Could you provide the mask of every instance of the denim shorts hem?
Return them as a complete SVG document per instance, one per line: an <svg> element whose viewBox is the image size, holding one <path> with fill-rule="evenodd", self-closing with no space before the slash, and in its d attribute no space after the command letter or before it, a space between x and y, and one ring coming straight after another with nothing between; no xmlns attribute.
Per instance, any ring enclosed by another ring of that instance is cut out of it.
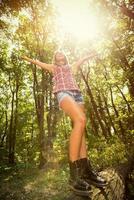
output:
<svg viewBox="0 0 134 200"><path fill-rule="evenodd" d="M69 90L65 91L61 91L56 93L56 95L58 102L60 108L61 101L65 98L63 97L70 96L76 101L74 102L77 102L79 104L84 104L83 98L80 91L74 91Z"/></svg>

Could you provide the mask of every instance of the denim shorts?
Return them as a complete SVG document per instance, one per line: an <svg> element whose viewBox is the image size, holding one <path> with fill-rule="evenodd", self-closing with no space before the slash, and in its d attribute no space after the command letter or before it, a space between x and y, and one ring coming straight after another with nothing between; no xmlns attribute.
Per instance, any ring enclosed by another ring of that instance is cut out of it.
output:
<svg viewBox="0 0 134 200"><path fill-rule="evenodd" d="M83 97L80 91L74 90L64 90L66 91L61 91L56 93L57 101L58 99L59 106L60 108L60 104L64 97L69 96L71 96L75 101L76 102L80 104L82 104L80 103L84 104Z"/></svg>

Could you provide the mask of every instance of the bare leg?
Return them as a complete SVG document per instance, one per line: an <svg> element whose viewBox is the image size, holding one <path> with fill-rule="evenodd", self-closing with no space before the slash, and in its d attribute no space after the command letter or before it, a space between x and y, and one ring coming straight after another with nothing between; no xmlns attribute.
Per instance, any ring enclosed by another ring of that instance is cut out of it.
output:
<svg viewBox="0 0 134 200"><path fill-rule="evenodd" d="M87 154L86 143L85 135L82 136L82 141L80 151L80 158L87 158Z"/></svg>
<svg viewBox="0 0 134 200"><path fill-rule="evenodd" d="M88 166L88 170L90 171L87 173L86 171L86 178L90 180L88 183L89 183L96 186L101 187L103 187L107 185L107 183L103 178L99 176L92 170L92 166L91 166L90 162L87 157L86 142L85 133L83 133L82 137L82 141L80 151L80 159L83 158L87 158L88 162L88 165L86 164L87 162L85 159L81 162L83 162L83 166ZM80 109L85 113L85 109L84 104L79 104ZM89 175L87 174L89 173Z"/></svg>
<svg viewBox="0 0 134 200"><path fill-rule="evenodd" d="M86 142L85 134L85 130L83 130L82 140L81 143L80 154L80 158L86 158L87 156ZM81 110L85 113L85 109L84 104L78 104Z"/></svg>
<svg viewBox="0 0 134 200"><path fill-rule="evenodd" d="M76 161L76 162L81 158L86 158L87 154L86 147L85 136L84 132L86 124L86 119L84 111L83 113L84 107L80 109L80 106L70 97L66 97L62 100L61 104L61 108L70 116L73 121L73 128L70 137L69 156L69 157L72 162L72 165L70 161L70 169L71 179L69 180L73 181L73 179L76 185L77 179L80 175L81 177L81 171L79 175L79 173L76 169L76 166L74 169L73 161ZM103 187L107 185L106 181L102 178L98 176L93 172L89 164L88 166L87 159L81 159L82 160L84 161L83 166L87 166L90 173L89 174L85 171L84 173L83 171L83 177L85 174L86 178L86 182L84 178L85 177L78 179L82 184L82 189L81 189L78 191L78 188L74 188L76 187L72 184L71 188L75 189L75 191L80 192L80 194L83 190L84 195L88 196L89 194L89 190L88 188L87 190L87 185L89 189L90 188L90 184L91 184L98 187ZM79 183L78 181L78 186L80 187ZM74 170L75 168L75 172ZM76 176L76 180L75 178Z"/></svg>
<svg viewBox="0 0 134 200"><path fill-rule="evenodd" d="M82 154L84 151L83 147L85 148L85 144L82 148L82 139L86 122L86 118L84 113L80 108L78 104L78 103L75 102L74 99L69 96L65 96L60 105L66 114L68 114L73 122L73 128L70 136L69 151L69 162L70 174L69 183L70 187L76 194L89 197L90 190L91 188L89 183L82 177L81 170L80 162L79 161L81 148L82 150Z"/></svg>
<svg viewBox="0 0 134 200"><path fill-rule="evenodd" d="M70 135L69 150L69 157L71 161L74 161L79 159L80 155L80 151L82 142L82 138L86 122L86 120L84 112L80 109L79 105L70 97L68 96L63 99L60 105L60 106L64 111L65 113L69 115L73 122L73 127L72 131ZM86 148L85 147L85 145L83 145L82 149ZM85 150L81 151L84 152L84 151Z"/></svg>

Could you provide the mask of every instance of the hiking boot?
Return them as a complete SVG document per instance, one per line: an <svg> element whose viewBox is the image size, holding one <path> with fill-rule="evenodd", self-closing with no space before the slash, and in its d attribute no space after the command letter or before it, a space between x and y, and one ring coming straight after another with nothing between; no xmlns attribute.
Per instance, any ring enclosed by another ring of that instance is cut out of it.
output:
<svg viewBox="0 0 134 200"><path fill-rule="evenodd" d="M108 183L94 171L93 170L91 166L90 161L86 158L81 158L83 159L79 159L79 165L81 169L81 174L83 179L88 183L97 187L103 187L107 185Z"/></svg>
<svg viewBox="0 0 134 200"><path fill-rule="evenodd" d="M91 187L85 180L81 178L81 170L79 166L79 160L75 160L77 161L69 161L70 175L69 181L69 185L70 189L74 191L77 195L84 196L89 196L91 193Z"/></svg>

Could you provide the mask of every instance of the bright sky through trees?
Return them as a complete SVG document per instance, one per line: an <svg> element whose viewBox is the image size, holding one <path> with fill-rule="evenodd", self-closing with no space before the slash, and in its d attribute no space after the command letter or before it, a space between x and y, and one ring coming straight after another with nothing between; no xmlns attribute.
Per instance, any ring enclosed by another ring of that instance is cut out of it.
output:
<svg viewBox="0 0 134 200"><path fill-rule="evenodd" d="M61 31L63 35L63 38L66 33L70 33L71 34L79 40L83 41L89 39L93 39L97 37L98 37L100 30L99 22L89 3L89 0L82 0L78 1L74 0L63 0L65 1L57 0L52 0L51 2L56 6L59 12L59 15L58 22L60 25Z"/></svg>

